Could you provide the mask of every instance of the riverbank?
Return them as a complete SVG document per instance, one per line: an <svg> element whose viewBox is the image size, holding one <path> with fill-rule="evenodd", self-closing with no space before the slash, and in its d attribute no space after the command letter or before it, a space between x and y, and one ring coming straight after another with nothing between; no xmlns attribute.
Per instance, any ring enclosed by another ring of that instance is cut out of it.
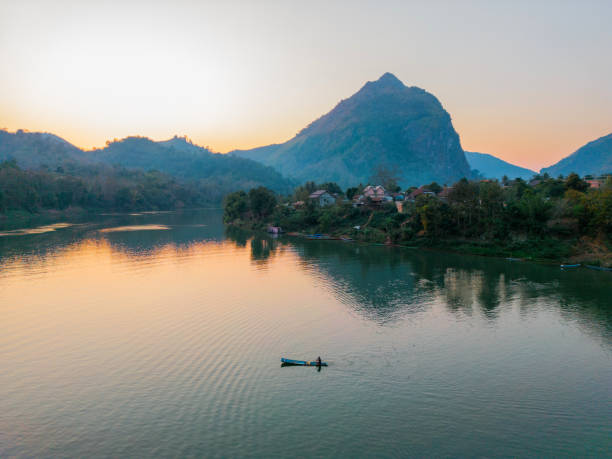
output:
<svg viewBox="0 0 612 459"><path fill-rule="evenodd" d="M489 180L471 181L464 179L445 189L434 183L427 192L423 188L397 195L386 194L384 200L371 193L374 188L365 187L372 196L361 198L359 187L347 189L345 195L336 184L309 184L296 188L292 196L278 196L269 190L259 188L247 193L240 191L229 194L224 200L224 222L248 229L264 230L269 226L303 234L325 234L332 238L346 239L378 244L430 247L460 253L554 262L566 264L586 263L598 266L612 266L612 185L590 190L589 184L574 174L566 179L553 179L545 176L531 184L519 180L498 182ZM326 192L325 202L317 198Z"/></svg>
<svg viewBox="0 0 612 459"><path fill-rule="evenodd" d="M341 228L322 233L317 232L317 226L300 231L289 231L282 234L286 236L315 240L327 240L331 242L366 244L400 248L432 250L458 254L464 254L507 259L511 261L529 261L550 264L577 264L608 268L612 267L612 249L607 241L587 237L562 239L552 238L509 238L505 241L495 241L454 238L434 239L421 235L408 240L391 240L389 233L371 228ZM234 222L229 225L250 231L266 232L268 225L252 221L248 222Z"/></svg>
<svg viewBox="0 0 612 459"><path fill-rule="evenodd" d="M51 209L46 209L35 212L30 212L23 210L10 210L0 214L0 230L11 230L19 228L28 227L44 224L57 222L66 219L75 219L87 216L96 213L79 207L71 207L63 210Z"/></svg>
<svg viewBox="0 0 612 459"><path fill-rule="evenodd" d="M156 210L158 209L144 210L118 211L98 209L87 209L80 207L70 207L64 210L50 209L41 209L36 212L29 212L22 210L11 210L0 214L0 231L7 231L24 228L29 228L42 225L58 223L64 221L77 222L102 216L134 216L150 214L171 213L186 211L197 211L213 209L220 210L216 205L212 207L206 207L184 208L168 210Z"/></svg>

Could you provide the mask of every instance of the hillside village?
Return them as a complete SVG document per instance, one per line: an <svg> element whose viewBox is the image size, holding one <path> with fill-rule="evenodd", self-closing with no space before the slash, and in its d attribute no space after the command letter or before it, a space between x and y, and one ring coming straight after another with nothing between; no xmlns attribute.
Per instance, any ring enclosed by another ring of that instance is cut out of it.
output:
<svg viewBox="0 0 612 459"><path fill-rule="evenodd" d="M330 192L325 188L317 190L308 195L308 201L320 207L325 207L337 204L345 204L350 203L354 207L364 206L375 207L384 204L394 203L398 212L404 212L404 203L414 203L419 196L435 197L446 203L453 190L453 186L441 186L435 183L411 188L403 192L399 191L391 192L382 185L367 185L361 191L354 194L350 199L343 193ZM535 187L545 182L550 177L546 176L537 176L526 183L521 179L510 180L506 178L500 182L501 189L508 189L518 182L525 183L531 187ZM596 177L586 175L583 180L587 184L589 189L598 190L605 186L607 180L612 180L612 174L607 174ZM305 205L305 201L295 201L291 203L293 208L300 208ZM478 183L495 183L497 180L483 179Z"/></svg>
<svg viewBox="0 0 612 459"><path fill-rule="evenodd" d="M401 190L393 182L349 188L343 192L336 183L317 184L310 182L297 188L291 196L279 196L262 188L251 190L248 194L242 191L230 194L225 200L225 223L246 228L311 237L392 244L438 247L460 251L517 258L581 260L612 267L612 174L582 179L574 173L565 178L552 178L546 175L538 176L528 182L521 179L483 180L461 180L450 186L441 186L436 183Z"/></svg>

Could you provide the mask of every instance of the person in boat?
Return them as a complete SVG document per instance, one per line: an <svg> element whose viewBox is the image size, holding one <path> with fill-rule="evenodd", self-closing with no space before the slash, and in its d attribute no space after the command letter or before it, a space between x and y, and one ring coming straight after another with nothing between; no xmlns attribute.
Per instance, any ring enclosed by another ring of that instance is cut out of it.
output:
<svg viewBox="0 0 612 459"><path fill-rule="evenodd" d="M319 355L318 358L316 360L317 366L319 366L320 367L322 362L321 359L321 358Z"/></svg>

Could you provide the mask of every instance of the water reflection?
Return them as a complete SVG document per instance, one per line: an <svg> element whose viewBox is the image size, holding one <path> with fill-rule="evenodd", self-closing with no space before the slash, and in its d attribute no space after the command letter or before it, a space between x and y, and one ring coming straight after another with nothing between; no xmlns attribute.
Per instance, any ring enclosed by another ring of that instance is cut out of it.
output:
<svg viewBox="0 0 612 459"><path fill-rule="evenodd" d="M608 274L583 270L562 273L556 267L422 251L256 235L222 227L220 212L184 213L158 215L104 216L46 233L0 239L0 369L0 403L0 450L10 457L85 456L95 451L104 456L243 456L274 457L286 455L288 443L308 457L327 450L331 456L383 456L391 451L419 456L518 456L527 444L536 455L575 457L605 455L610 438L609 423L610 375L612 278ZM278 369L278 358L284 355L306 358L322 354L331 365L324 371ZM140 230L103 233L101 229L128 226ZM165 230L142 230L145 225L164 225Z"/></svg>
<svg viewBox="0 0 612 459"><path fill-rule="evenodd" d="M525 263L510 263L505 260L407 249L363 245L333 241L316 241L293 238L276 238L224 226L221 221L221 211L103 216L69 225L57 226L54 231L38 235L36 230L21 237L0 237L0 274L8 261L17 259L24 265L38 266L47 258L75 248L84 243L110 246L112 252L143 262L152 261L162 253L177 260L213 245L231 243L235 249L249 251L252 265L264 271L272 260L286 252L295 257L300 268L318 278L322 286L331 290L338 300L366 318L382 325L391 324L406 316L426 310L432 302L442 300L448 311L458 316L470 317L477 314L493 322L497 320L501 308L517 303L522 314L528 315L533 305L542 299L555 303L567 320L574 320L611 342L612 332L612 277L610 273L583 270L561 271L556 267Z"/></svg>
<svg viewBox="0 0 612 459"><path fill-rule="evenodd" d="M224 241L224 226L221 220L222 211L218 210L211 210L176 212L102 215L84 217L69 224L64 224L60 227L56 226L54 231L43 234L30 230L29 234L18 237L0 237L0 266L9 259L17 257L21 260L38 260L86 240L106 241L117 251L125 252L139 257L154 256L157 250L169 247L184 248L194 244L208 241L219 242Z"/></svg>
<svg viewBox="0 0 612 459"><path fill-rule="evenodd" d="M529 263L511 263L502 259L467 256L431 251L352 244L330 241L316 241L291 238L276 239L260 235L255 236L239 231L228 231L225 236L244 247L249 240L253 262L264 262L288 244L299 256L302 269L319 273L321 278L330 280L329 284L342 302L349 305L363 316L380 324L391 323L406 315L423 311L434 298L442 298L448 310L454 314L468 316L476 313L495 322L503 305L518 304L523 314L527 314L540 298L555 303L565 315L596 331L608 341L612 341L612 278L611 274L585 270L561 271L558 267Z"/></svg>

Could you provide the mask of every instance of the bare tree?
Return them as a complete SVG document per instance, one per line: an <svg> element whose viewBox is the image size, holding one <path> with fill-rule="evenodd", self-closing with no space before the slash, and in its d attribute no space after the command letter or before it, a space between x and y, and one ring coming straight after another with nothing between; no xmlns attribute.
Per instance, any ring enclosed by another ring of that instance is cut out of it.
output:
<svg viewBox="0 0 612 459"><path fill-rule="evenodd" d="M374 185L382 185L386 190L391 191L398 191L399 187L398 185L399 179L401 174L398 167L389 165L379 164L375 169L370 179L370 183Z"/></svg>

